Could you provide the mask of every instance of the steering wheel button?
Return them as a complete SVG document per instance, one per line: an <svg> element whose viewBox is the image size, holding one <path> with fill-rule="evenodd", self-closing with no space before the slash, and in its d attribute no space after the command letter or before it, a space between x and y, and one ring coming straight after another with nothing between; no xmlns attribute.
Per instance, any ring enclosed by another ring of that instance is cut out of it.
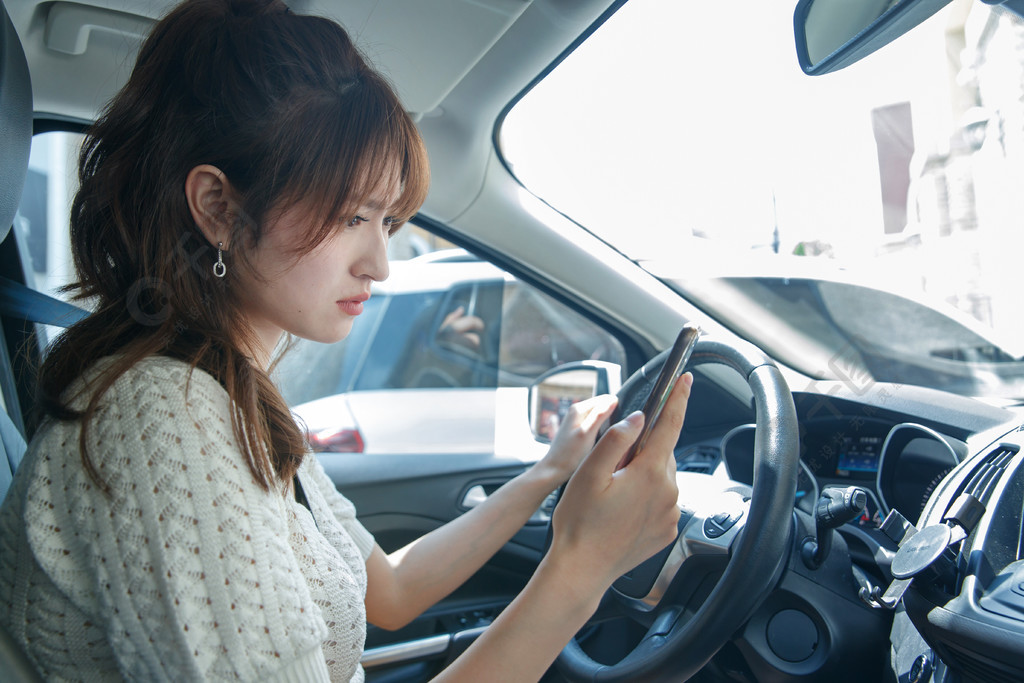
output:
<svg viewBox="0 0 1024 683"><path fill-rule="evenodd" d="M705 519L703 526L703 530L706 537L710 539L719 538L732 528L741 517L743 512L722 512Z"/></svg>
<svg viewBox="0 0 1024 683"><path fill-rule="evenodd" d="M703 529L705 537L713 539L723 535L726 531L714 525L713 525L711 520L706 520Z"/></svg>

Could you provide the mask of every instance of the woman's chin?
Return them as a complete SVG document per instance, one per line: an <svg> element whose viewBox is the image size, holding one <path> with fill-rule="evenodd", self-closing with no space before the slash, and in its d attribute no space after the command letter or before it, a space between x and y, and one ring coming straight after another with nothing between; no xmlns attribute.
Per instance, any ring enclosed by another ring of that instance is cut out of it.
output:
<svg viewBox="0 0 1024 683"><path fill-rule="evenodd" d="M330 328L307 329L300 332L292 332L292 334L301 338L319 343L328 344L336 343L345 339L351 332L353 320L349 319L338 324Z"/></svg>

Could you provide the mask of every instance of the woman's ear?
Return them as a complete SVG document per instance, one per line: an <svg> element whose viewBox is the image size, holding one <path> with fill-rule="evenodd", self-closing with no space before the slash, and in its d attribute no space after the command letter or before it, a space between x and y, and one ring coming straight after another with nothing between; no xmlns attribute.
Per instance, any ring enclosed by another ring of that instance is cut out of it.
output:
<svg viewBox="0 0 1024 683"><path fill-rule="evenodd" d="M203 164L192 168L185 180L185 195L194 221L211 245L216 246L221 243L228 247L232 234L232 218L241 215L241 209L233 189L225 174L213 165Z"/></svg>

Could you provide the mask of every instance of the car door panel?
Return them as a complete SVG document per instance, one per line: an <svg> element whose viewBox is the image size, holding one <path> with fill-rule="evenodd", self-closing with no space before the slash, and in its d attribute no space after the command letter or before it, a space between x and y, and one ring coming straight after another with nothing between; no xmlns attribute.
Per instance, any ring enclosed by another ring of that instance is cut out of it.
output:
<svg viewBox="0 0 1024 683"><path fill-rule="evenodd" d="M318 457L337 488L355 504L359 518L386 552L393 551L466 512L464 501L471 488L486 495L527 469L523 462L480 453L431 455L417 454L375 455L318 453ZM368 681L425 680L447 661L462 651L525 586L542 556L548 528L546 515L535 516L478 572L454 592L404 628L391 632L369 626L365 654Z"/></svg>

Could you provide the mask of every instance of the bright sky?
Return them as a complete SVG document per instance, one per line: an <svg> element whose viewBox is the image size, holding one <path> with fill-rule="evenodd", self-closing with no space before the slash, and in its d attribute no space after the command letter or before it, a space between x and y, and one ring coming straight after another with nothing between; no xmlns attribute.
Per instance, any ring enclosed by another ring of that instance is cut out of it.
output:
<svg viewBox="0 0 1024 683"><path fill-rule="evenodd" d="M744 247L770 244L776 213L785 251L803 239L826 239L853 252L868 245L864 234L882 235L876 153L869 112L873 107L915 99L914 107L927 106L940 113L950 106L927 102L919 91L929 83L924 64L942 80L941 14L853 68L815 79L802 74L795 58L791 0L735 0L729 3L666 2L658 0L632 0L518 105L509 116L502 131L503 148L516 173L530 189L634 257L664 256L667 247L682 249L694 232ZM679 229L667 242L666 224ZM919 138L929 131L914 130Z"/></svg>

